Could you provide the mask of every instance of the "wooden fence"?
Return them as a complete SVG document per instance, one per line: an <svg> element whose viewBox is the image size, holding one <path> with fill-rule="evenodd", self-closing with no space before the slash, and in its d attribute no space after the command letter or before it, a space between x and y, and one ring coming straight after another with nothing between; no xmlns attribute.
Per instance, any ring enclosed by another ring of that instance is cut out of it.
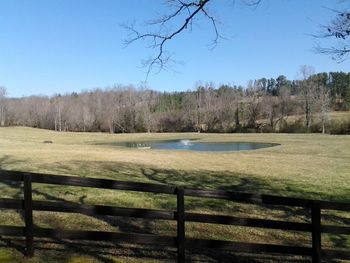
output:
<svg viewBox="0 0 350 263"><path fill-rule="evenodd" d="M312 258L312 262L321 262L321 258L329 258L350 259L350 250L330 249L322 249L321 242L321 233L350 235L350 226L321 225L321 209L331 210L350 211L350 203L332 202L275 196L216 190L190 189L166 185L130 182L101 179L88 178L7 171L0 171L0 181L12 181L23 182L24 190L24 199L18 199L0 198L0 209L24 210L25 227L0 225L0 235L7 236L24 236L26 241L26 252L29 257L33 256L34 250L34 238L39 237L67 239L94 240L121 242L140 244L155 244L177 248L177 262L185 262L185 250L190 250L190 248L231 250L235 252L262 253L272 253L308 256ZM173 211L133 208L123 208L99 205L86 205L75 203L43 201L32 200L32 183L62 185L145 192L177 195L177 210ZM177 237L146 234L123 233L95 231L82 231L42 228L33 226L33 211L49 211L75 213L80 213L90 215L103 215L150 219L177 220ZM269 244L247 243L205 239L186 238L185 222L195 222L253 227L291 231L309 232L312 237L312 244L308 246L292 246ZM311 223L291 222L285 221L202 214L185 212L185 196L205 198L212 198L259 205L302 207L311 210Z"/></svg>

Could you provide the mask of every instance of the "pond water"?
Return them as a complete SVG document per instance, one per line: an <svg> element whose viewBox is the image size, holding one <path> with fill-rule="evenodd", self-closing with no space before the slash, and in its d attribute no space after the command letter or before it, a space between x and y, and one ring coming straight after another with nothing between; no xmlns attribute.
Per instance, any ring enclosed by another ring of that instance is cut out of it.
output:
<svg viewBox="0 0 350 263"><path fill-rule="evenodd" d="M232 151L253 150L275 146L278 144L266 143L244 142L200 142L193 140L173 140L171 141L165 141L143 142L128 142L117 145L121 146L142 149L153 149L176 150L204 151Z"/></svg>

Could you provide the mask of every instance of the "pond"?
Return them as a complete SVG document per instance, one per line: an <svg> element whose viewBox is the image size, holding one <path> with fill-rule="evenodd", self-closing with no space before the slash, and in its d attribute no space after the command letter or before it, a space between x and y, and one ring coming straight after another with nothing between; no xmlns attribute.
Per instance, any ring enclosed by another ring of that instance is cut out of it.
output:
<svg viewBox="0 0 350 263"><path fill-rule="evenodd" d="M267 143L245 142L201 142L193 140L169 140L167 141L140 142L129 142L118 144L118 146L122 146L131 148L144 149L151 149L174 150L178 150L201 151L206 151L223 152L230 151L228 152L247 150L253 150L270 147L278 145L279 144Z"/></svg>

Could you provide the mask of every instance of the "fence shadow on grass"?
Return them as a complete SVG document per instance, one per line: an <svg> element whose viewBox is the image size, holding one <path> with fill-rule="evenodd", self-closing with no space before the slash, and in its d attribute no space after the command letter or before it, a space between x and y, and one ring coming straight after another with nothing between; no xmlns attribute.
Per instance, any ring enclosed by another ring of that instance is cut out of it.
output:
<svg viewBox="0 0 350 263"><path fill-rule="evenodd" d="M180 171L162 169L148 168L122 163L121 164L109 162L71 162L61 167L57 162L57 166L53 168L53 172L63 169L65 174L69 174L72 166L74 167L73 174L79 174L79 167L82 173L92 167L102 167L101 172L93 177L125 180L127 176L129 181L152 182L169 185L182 185L192 188L214 188L228 191L251 192L258 192L270 189L273 190L273 186L250 175L225 172L218 173L210 172L195 172L191 173ZM142 248L130 249L128 253L123 252L124 248L114 244L120 251L104 252L102 254L91 249L86 252L83 248L81 243L73 244L64 240L53 240L64 246L64 250L68 250L78 254L83 253L101 262L106 263L112 262L107 255L121 256L149 257L147 258L159 259L159 255L150 255L143 251ZM136 220L126 218L106 216L101 216L93 215L94 218L105 222L114 227L118 227L121 231L141 233L152 233L153 227L149 222L138 224L132 223ZM202 262L220 262L224 261L239 262L262 262L251 255L239 255L230 253L211 251L207 250L205 251L196 251L197 258L204 258ZM193 201L187 205L186 209L206 208L220 210L220 202L204 201ZM34 189L33 192L36 196L41 196L44 200L55 201L69 201L64 198L58 197L45 191ZM289 218L297 215L302 216L306 215L304 210L291 208L285 208L285 218ZM80 203L84 204L88 194L76 196ZM174 252L169 252L169 254L163 255L165 260L174 259ZM337 237L334 241L336 245L343 245L347 242ZM168 202L159 203L161 208L165 209L169 209ZM14 188L20 185L15 186L10 183L6 186ZM53 250L56 248L43 248L43 250ZM341 220L341 217L338 217L329 220ZM21 193L17 192L15 197L20 197ZM42 166L44 171L50 168ZM130 178L130 169L134 176ZM299 258L295 262L302 262ZM7 243L9 246L16 243ZM345 223L349 219L343 219ZM54 186L51 190L55 190ZM93 245L98 247L98 244Z"/></svg>
<svg viewBox="0 0 350 263"><path fill-rule="evenodd" d="M115 259L124 259L126 263L132 258L141 262L144 260L154 260L158 262L176 262L176 251L173 249L169 249L157 246L149 246L123 245L105 242L79 241L79 242L56 239L45 240L37 239L35 248L36 252L35 257L30 261L39 262L54 262L58 263L69 262L82 262L88 258L92 259L93 262L110 263L116 262ZM187 256L187 262L226 262L249 263L274 262L283 262L300 263L309 262L309 260L294 256L264 255L260 255L244 253L234 253L229 251L199 250L194 249ZM15 256L10 259L15 260L19 263L18 256L22 258L19 253L24 253L24 249L23 240L0 237L0 248L12 248L18 250L17 258ZM26 260L22 262L28 262Z"/></svg>

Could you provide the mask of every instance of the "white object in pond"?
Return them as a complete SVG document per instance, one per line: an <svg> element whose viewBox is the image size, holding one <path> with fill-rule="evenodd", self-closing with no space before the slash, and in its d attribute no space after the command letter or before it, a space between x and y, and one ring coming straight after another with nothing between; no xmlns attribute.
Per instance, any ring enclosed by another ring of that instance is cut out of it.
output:
<svg viewBox="0 0 350 263"><path fill-rule="evenodd" d="M186 145L186 146L191 144L191 141L189 140L181 140L181 143L185 145Z"/></svg>
<svg viewBox="0 0 350 263"><path fill-rule="evenodd" d="M149 146L139 146L141 147L137 147L137 149L151 149L151 147Z"/></svg>

